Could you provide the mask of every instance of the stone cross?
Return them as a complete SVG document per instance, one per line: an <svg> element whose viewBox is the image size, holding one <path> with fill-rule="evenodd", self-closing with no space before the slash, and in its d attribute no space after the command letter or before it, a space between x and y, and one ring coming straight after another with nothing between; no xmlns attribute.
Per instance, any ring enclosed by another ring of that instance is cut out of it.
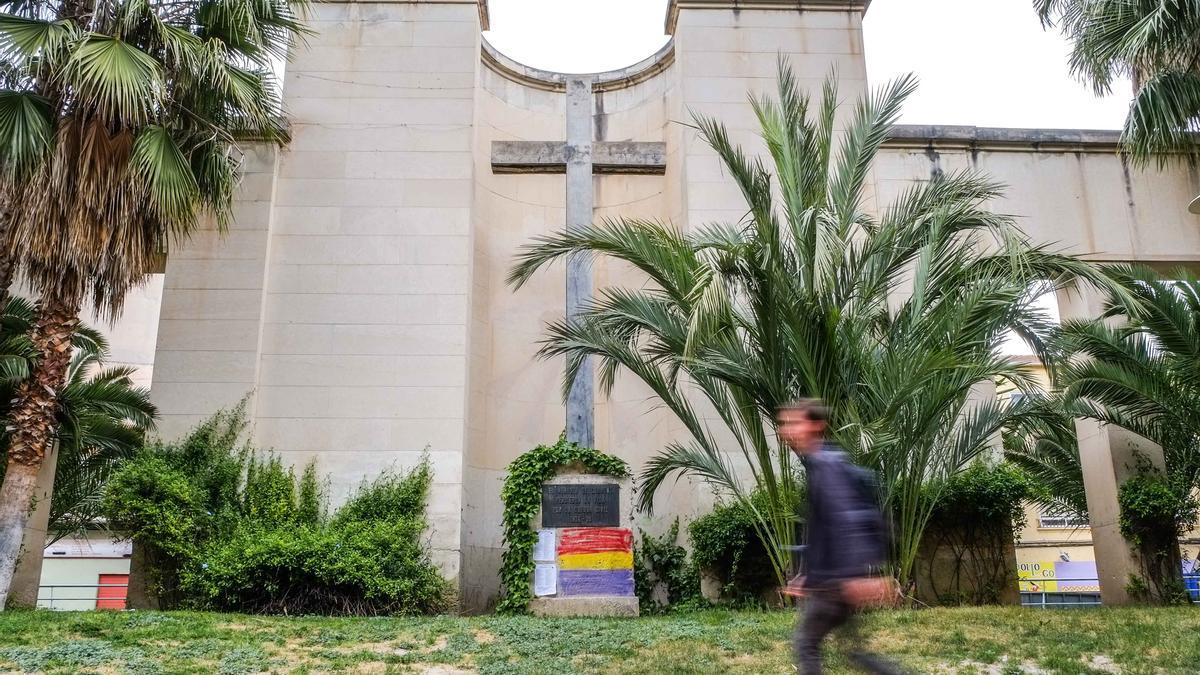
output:
<svg viewBox="0 0 1200 675"><path fill-rule="evenodd" d="M495 173L566 173L566 229L571 230L591 225L593 221L594 197L593 174L663 174L665 170L665 142L612 142L593 139L594 101L593 88L594 76L565 75L566 105L566 141L493 141L492 146L492 166ZM569 390L566 403L566 439L586 447L594 447L594 368L589 358L584 362ZM585 257L576 255L568 258L566 276L566 316L568 321L576 321L592 297L592 277L590 261Z"/></svg>

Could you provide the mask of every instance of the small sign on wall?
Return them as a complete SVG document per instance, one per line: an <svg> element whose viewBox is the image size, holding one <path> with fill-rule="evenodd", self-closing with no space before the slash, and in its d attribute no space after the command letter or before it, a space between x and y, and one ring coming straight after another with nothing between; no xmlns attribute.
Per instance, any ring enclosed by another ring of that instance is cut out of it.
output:
<svg viewBox="0 0 1200 675"><path fill-rule="evenodd" d="M557 594L557 588L558 566L553 563L539 563L535 565L534 578L534 595L538 597L551 596Z"/></svg>
<svg viewBox="0 0 1200 675"><path fill-rule="evenodd" d="M614 484L545 484L542 489L542 527L549 528L588 527L614 527L619 525L620 517L619 486Z"/></svg>
<svg viewBox="0 0 1200 675"><path fill-rule="evenodd" d="M555 531L552 529L541 529L538 533L538 539L533 552L533 560L536 562L556 562L556 550Z"/></svg>

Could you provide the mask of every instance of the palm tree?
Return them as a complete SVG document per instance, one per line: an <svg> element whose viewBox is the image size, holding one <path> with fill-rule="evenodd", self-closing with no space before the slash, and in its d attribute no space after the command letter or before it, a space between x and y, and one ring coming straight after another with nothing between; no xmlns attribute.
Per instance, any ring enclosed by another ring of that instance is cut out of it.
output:
<svg viewBox="0 0 1200 675"><path fill-rule="evenodd" d="M642 507L650 508L655 491L673 476L696 475L750 510L781 582L789 564L783 547L791 542L796 464L772 432L775 412L781 404L801 396L823 397L833 408L832 434L855 460L879 472L885 501L897 517L896 570L901 580L910 580L917 548L941 483L986 450L993 435L1028 413L1026 405L970 400L979 387L1003 379L1027 391L1035 386L1027 368L999 354L1000 343L1010 328L1039 344L1048 320L1036 311L1031 286L1081 277L1100 282L1100 275L1085 263L1029 245L1008 218L987 211L983 204L1001 195L998 185L967 172L913 185L875 217L866 207L869 168L915 81L906 76L858 102L844 132L836 134L837 84L829 77L818 102L810 101L785 63L781 63L777 99L751 99L771 161L749 158L719 122L697 115L695 128L720 157L750 207L742 222L710 225L685 233L666 223L623 220L541 237L521 251L508 280L518 287L548 263L573 254L604 255L632 264L650 279L647 288L604 288L579 321L553 323L541 354L568 358L567 383L584 358L597 357L601 386L608 391L622 369L644 382L687 429L691 440L673 444L651 460L640 477ZM701 400L716 415L720 429L711 429L697 408ZM769 495L764 509L748 498L754 486ZM734 467L734 455L747 467L745 476Z"/></svg>
<svg viewBox="0 0 1200 675"><path fill-rule="evenodd" d="M1132 79L1135 93L1124 128L1123 145L1137 163L1144 164L1156 156L1161 165L1173 156L1196 159L1200 150L1196 135L1200 130L1200 28L1200 4L1175 0L1034 0L1034 6L1046 27L1057 26L1072 44L1070 66L1073 73L1091 85L1098 95L1110 93L1115 80L1124 76Z"/></svg>
<svg viewBox="0 0 1200 675"><path fill-rule="evenodd" d="M1200 280L1187 271L1178 271L1174 281L1161 280L1153 271L1139 268L1130 272L1127 285L1137 304L1110 297L1104 316L1121 318L1118 326L1097 322L1069 322L1062 327L1062 340L1067 359L1059 369L1059 384L1068 409L1076 415L1123 428L1162 447L1165 472L1150 469L1145 460L1137 478L1122 486L1122 531L1137 547L1150 584L1158 598L1167 600L1181 583L1178 539L1195 525L1200 487ZM1132 483L1134 489L1153 487L1165 499L1151 516L1141 513L1126 493Z"/></svg>
<svg viewBox="0 0 1200 675"><path fill-rule="evenodd" d="M1078 414L1126 429L1162 447L1167 468L1187 494L1200 487L1200 279L1184 269L1173 274L1178 278L1168 282L1146 268L1130 269L1126 286L1136 302L1114 297L1107 301L1104 318L1119 317L1124 321L1117 326L1095 321L1070 321L1062 326L1062 338L1066 360L1059 368L1058 379L1066 403Z"/></svg>
<svg viewBox="0 0 1200 675"><path fill-rule="evenodd" d="M54 434L56 402L71 368L71 341L83 303L88 300L108 316L118 315L127 291L144 280L155 257L186 238L201 217L214 216L219 224L228 220L240 162L236 137L247 135L281 144L287 139L270 67L305 29L294 12L305 0L116 0L100 3L87 0L0 0L0 188L9 230L2 247L39 292L38 317L30 335L37 358L33 374L18 386L11 414L13 428L5 481L0 490L0 604L3 608L38 470Z"/></svg>
<svg viewBox="0 0 1200 675"><path fill-rule="evenodd" d="M102 368L109 347L102 335L89 327L81 326L76 332L73 343L74 353L66 384L59 399L56 417L58 456L49 527L56 537L97 527L99 523L99 500L108 477L120 462L141 447L145 432L153 428L156 411L149 399L149 391L132 384L133 369L128 367ZM35 318L34 306L21 298L12 298L0 320L0 344L11 346L0 357L0 363L8 361L30 363L32 351L26 335ZM8 404L18 383L29 371L27 364L17 376L0 378L0 418L7 419ZM4 430L0 435L0 458L6 457L11 435ZM0 480L5 472L0 465Z"/></svg>

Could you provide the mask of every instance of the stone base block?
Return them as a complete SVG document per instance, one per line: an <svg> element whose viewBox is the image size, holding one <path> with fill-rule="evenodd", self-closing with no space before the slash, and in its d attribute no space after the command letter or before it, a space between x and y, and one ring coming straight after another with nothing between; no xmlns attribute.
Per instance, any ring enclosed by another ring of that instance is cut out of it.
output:
<svg viewBox="0 0 1200 675"><path fill-rule="evenodd" d="M626 597L580 596L561 598L548 597L532 599L529 606L533 615L546 617L639 617L639 606L637 597Z"/></svg>

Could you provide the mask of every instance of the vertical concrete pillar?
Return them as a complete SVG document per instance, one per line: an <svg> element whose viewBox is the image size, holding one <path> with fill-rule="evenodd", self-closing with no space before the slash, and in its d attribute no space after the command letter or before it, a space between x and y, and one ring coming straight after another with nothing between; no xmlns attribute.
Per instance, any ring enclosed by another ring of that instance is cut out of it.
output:
<svg viewBox="0 0 1200 675"><path fill-rule="evenodd" d="M593 114L594 103L592 80L589 76L570 77L566 84L566 128L567 140L566 195L566 226L568 230L577 230L591 225L593 221L594 201L592 156ZM568 440L585 447L594 447L594 417L595 413L594 368L592 360L588 358L580 368L569 390L566 405L566 434ZM566 279L566 316L569 321L576 321L592 298L592 264L588 255L574 255L568 260Z"/></svg>
<svg viewBox="0 0 1200 675"><path fill-rule="evenodd" d="M1140 566L1129 544L1120 533L1119 522L1120 511L1118 496L1120 485L1134 472L1138 453L1142 454L1157 466L1163 467L1162 451L1157 446L1123 429L1104 425L1089 419L1077 419L1076 426L1081 466L1085 488L1091 532L1103 605L1112 606L1128 604L1132 601L1126 589L1131 575L1141 575ZM1058 292L1059 311L1063 320L1092 318L1101 315L1103 296L1089 286Z"/></svg>

